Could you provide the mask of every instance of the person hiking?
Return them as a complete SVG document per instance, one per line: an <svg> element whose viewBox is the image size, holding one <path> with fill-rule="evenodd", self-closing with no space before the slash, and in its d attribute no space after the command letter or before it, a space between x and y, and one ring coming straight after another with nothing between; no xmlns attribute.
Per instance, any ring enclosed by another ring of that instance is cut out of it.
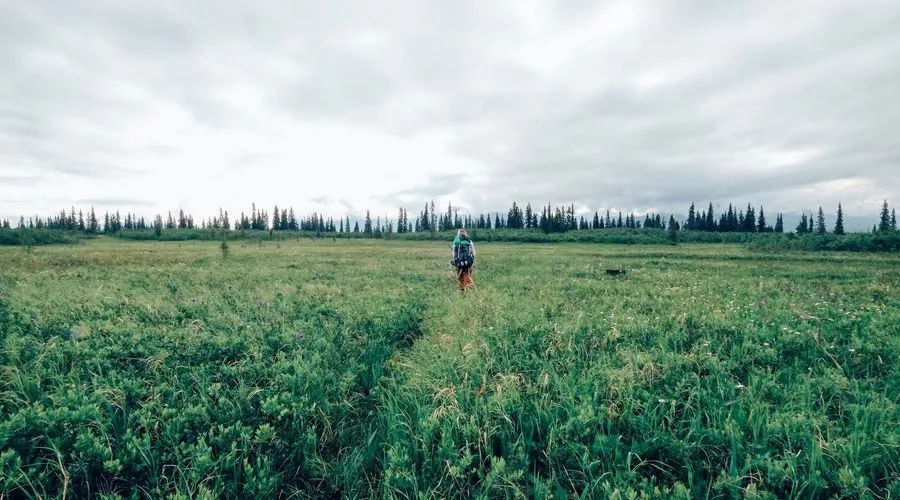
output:
<svg viewBox="0 0 900 500"><path fill-rule="evenodd" d="M464 291L470 288L474 283L472 276L472 271L475 261L475 250L474 243L465 229L459 229L451 247L453 254L453 258L451 263L456 269L460 290Z"/></svg>

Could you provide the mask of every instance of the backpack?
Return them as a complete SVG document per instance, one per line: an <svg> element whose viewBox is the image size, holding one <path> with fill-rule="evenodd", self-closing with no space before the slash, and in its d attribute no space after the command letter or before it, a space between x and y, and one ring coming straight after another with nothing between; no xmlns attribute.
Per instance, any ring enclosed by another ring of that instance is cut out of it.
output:
<svg viewBox="0 0 900 500"><path fill-rule="evenodd" d="M472 246L470 240L461 240L457 243L454 243L453 248L453 258L452 265L458 268L466 268L472 266L474 263L474 256L472 250Z"/></svg>

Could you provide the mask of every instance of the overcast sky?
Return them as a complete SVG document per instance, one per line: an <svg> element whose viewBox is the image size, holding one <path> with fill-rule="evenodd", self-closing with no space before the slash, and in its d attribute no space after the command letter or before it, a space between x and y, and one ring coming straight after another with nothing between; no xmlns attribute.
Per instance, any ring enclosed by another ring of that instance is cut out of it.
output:
<svg viewBox="0 0 900 500"><path fill-rule="evenodd" d="M690 201L763 205L768 213L844 205L848 214L876 217L882 199L900 202L900 2L831 0L766 2L534 1L245 2L0 0L0 217L49 213L65 207L132 210L145 215L183 208L199 216L211 215L220 205L234 213L251 205L292 205L299 211L396 213L398 204L417 211L428 198L480 211L506 209L511 201L575 203L578 208L685 212Z"/></svg>

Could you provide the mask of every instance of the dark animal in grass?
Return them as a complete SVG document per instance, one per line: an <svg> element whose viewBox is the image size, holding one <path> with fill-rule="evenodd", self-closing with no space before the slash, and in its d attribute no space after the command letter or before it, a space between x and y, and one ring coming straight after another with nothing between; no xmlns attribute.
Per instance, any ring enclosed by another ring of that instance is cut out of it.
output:
<svg viewBox="0 0 900 500"><path fill-rule="evenodd" d="M628 272L624 269L606 269L605 271L607 275L614 276L614 277L623 276Z"/></svg>

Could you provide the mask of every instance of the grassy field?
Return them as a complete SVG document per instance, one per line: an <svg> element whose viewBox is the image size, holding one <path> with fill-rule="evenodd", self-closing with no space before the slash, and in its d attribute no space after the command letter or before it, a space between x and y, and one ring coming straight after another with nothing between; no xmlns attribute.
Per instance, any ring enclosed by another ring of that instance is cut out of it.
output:
<svg viewBox="0 0 900 500"><path fill-rule="evenodd" d="M768 254L728 245L655 246L479 244L475 291L465 294L455 291L445 243L371 241L231 242L226 259L216 242L126 242L102 238L75 245L0 249L0 490L16 497L119 495L126 497L452 497L456 496L586 498L639 495L685 497L900 497L900 254L788 253ZM606 268L627 269L625 277L607 277Z"/></svg>

